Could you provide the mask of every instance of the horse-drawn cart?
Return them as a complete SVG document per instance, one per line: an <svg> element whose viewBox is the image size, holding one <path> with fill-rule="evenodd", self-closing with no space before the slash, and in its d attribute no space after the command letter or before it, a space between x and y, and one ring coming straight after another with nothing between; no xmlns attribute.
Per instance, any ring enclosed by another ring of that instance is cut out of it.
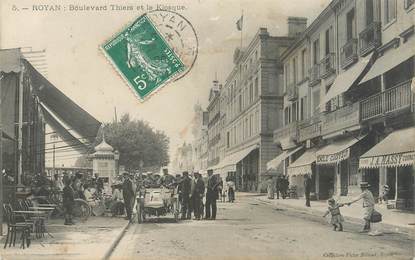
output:
<svg viewBox="0 0 415 260"><path fill-rule="evenodd" d="M143 189L137 192L135 207L137 216L138 223L143 223L148 217L153 216L157 217L172 214L176 223L179 219L179 203L177 187L173 188L160 187L158 188L149 188Z"/></svg>

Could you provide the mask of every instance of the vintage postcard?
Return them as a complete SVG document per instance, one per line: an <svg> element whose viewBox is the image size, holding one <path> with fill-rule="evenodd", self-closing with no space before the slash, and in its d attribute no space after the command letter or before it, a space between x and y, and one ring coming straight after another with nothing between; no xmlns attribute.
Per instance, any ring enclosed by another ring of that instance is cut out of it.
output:
<svg viewBox="0 0 415 260"><path fill-rule="evenodd" d="M0 0L0 260L29 259L371 259L414 259L415 219L415 0L42 0Z"/></svg>

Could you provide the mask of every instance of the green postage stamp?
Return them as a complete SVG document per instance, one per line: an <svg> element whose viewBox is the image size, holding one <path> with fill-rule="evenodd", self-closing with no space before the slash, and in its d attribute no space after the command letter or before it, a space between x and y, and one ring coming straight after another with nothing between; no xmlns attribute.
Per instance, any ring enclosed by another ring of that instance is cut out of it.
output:
<svg viewBox="0 0 415 260"><path fill-rule="evenodd" d="M179 46L174 42L183 42L183 37L190 34L185 31L194 31L192 26L183 22L188 20L181 20L174 17L183 17L173 12L156 13L145 14L141 16L133 23L101 46L105 55L111 62L122 77L128 84L139 98L143 100L169 82L173 81L183 76L193 64L197 55L197 38L195 34L192 38L195 38L193 46ZM167 15L162 13L166 13L171 17L168 19ZM173 32L166 31L167 28ZM189 57L192 62L188 62Z"/></svg>

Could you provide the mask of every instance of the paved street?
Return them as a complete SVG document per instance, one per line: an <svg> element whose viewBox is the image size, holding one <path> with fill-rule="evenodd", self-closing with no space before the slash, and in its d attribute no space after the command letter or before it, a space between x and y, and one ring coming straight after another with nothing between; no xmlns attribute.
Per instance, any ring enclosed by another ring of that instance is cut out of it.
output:
<svg viewBox="0 0 415 260"><path fill-rule="evenodd" d="M255 196L246 196L238 198L235 204L219 203L218 219L214 221L183 221L178 224L167 218L157 220L153 219L143 225L137 224L131 225L129 229L112 254L111 259L122 259L134 257L154 259L165 258L180 258L221 257L233 256L254 259L261 257L268 258L275 255L279 259L293 258L297 259L324 258L360 257L365 256L372 259L382 258L387 259L410 259L413 254L412 249L413 242L406 235L394 233L386 233L382 236L371 237L366 234L357 233L361 227L354 224L345 223L345 232L334 232L324 219L288 210L276 208L268 204L256 200Z"/></svg>

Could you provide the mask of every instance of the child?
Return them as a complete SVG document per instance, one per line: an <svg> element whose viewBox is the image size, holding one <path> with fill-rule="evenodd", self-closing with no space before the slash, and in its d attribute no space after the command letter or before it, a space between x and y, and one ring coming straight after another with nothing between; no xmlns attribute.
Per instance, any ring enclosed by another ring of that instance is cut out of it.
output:
<svg viewBox="0 0 415 260"><path fill-rule="evenodd" d="M336 231L337 228L338 230L339 231L343 231L342 221L343 223L344 221L344 219L340 212L340 207L344 206L344 204L340 203L341 204L336 203L336 201L332 198L331 197L328 201L328 209L324 215L322 216L325 217L330 213L331 215L331 219L330 223L332 224L334 228L333 230Z"/></svg>
<svg viewBox="0 0 415 260"><path fill-rule="evenodd" d="M382 190L380 198L380 204L382 204L382 201L386 203L387 205L388 203L388 198L390 189L388 185L384 185L382 189Z"/></svg>

